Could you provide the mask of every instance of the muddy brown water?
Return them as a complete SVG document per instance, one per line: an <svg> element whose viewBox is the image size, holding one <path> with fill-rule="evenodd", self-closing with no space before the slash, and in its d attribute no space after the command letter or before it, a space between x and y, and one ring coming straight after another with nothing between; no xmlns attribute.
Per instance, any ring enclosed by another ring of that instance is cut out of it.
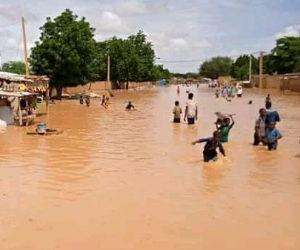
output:
<svg viewBox="0 0 300 250"><path fill-rule="evenodd" d="M0 135L0 250L86 250L111 249L146 250L150 249L175 250L230 249L295 250L300 248L300 97L271 92L274 106L280 113L282 120L277 126L283 135L277 151L269 152L263 147L251 146L254 122L258 115L258 109L263 106L266 91L246 90L243 98L229 102L215 99L212 91L205 87L193 88L199 107L199 120L195 126L189 127L185 124L173 124L171 111L174 100L179 99L182 105L187 97L182 86L180 97L173 86L145 90L116 93L108 110L101 107L99 100L92 100L90 108L73 101L65 101L50 105L48 115L41 116L37 120L46 122L50 128L63 128L64 134L56 136L27 136L26 131L32 131L34 127L25 128L9 127L6 133ZM215 111L235 113L236 123L230 134L230 141L225 147L227 159L221 157L217 163L204 163L202 159L203 144L192 146L191 142L197 138L209 136L214 129ZM124 106L129 99L138 107L136 112L124 112ZM254 101L252 105L247 104L250 99Z"/></svg>

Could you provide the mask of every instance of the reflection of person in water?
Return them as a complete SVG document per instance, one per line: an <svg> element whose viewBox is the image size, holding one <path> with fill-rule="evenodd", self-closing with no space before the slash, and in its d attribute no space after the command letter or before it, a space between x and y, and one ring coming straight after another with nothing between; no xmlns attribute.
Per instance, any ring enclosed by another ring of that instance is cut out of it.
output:
<svg viewBox="0 0 300 250"><path fill-rule="evenodd" d="M220 141L220 133L219 131L215 131L213 134L213 137L199 139L193 142L192 144L194 145L198 143L206 142L203 153L204 162L215 161L219 158L217 158L218 153L217 153L216 149L219 148L219 150L225 157L225 152L221 142Z"/></svg>

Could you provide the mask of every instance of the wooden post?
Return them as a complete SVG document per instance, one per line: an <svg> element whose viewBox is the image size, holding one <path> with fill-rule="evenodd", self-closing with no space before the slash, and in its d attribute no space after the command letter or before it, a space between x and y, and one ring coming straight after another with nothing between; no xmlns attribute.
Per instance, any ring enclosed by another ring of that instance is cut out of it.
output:
<svg viewBox="0 0 300 250"><path fill-rule="evenodd" d="M107 84L109 84L110 80L110 56L108 53L107 62ZM107 86L105 82L105 90L107 90Z"/></svg>
<svg viewBox="0 0 300 250"><path fill-rule="evenodd" d="M22 115L20 102L20 98L18 98L18 110L19 122L19 126L22 126Z"/></svg>
<svg viewBox="0 0 300 250"><path fill-rule="evenodd" d="M259 73L259 88L262 88L262 84L263 70L263 52L260 52L260 58Z"/></svg>
<svg viewBox="0 0 300 250"><path fill-rule="evenodd" d="M47 110L48 112L49 100L50 99L49 96L50 96L49 93L50 92L49 87L47 87L46 94L46 104Z"/></svg>
<svg viewBox="0 0 300 250"><path fill-rule="evenodd" d="M24 62L26 70L26 76L30 75L29 74L28 58L27 51L27 44L26 37L25 24L25 20L23 16L22 18L22 23L23 37L24 53Z"/></svg>
<svg viewBox="0 0 300 250"><path fill-rule="evenodd" d="M252 54L250 54L249 63L249 83L251 86L251 82L252 70Z"/></svg>

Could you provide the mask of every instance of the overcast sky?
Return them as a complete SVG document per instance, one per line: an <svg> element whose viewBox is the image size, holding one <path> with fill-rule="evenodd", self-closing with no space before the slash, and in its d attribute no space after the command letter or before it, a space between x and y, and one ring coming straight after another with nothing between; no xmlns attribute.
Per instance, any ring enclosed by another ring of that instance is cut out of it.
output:
<svg viewBox="0 0 300 250"><path fill-rule="evenodd" d="M153 43L158 62L162 63L173 72L196 72L202 61L211 57L220 55L233 56L262 50L267 51L274 47L276 38L286 35L299 35L300 29L300 0L191 0L187 1L171 0L131 0L125 1L115 0L0 0L0 50L3 62L11 60L19 60L23 58L22 49L21 17L24 16L27 21L27 28L28 44L30 48L39 37L40 33L39 27L43 25L47 17L55 17L68 8L80 17L85 16L92 26L96 28L95 35L96 40L100 41L113 36L126 37L137 32L138 30L142 30L148 35L148 39Z"/></svg>

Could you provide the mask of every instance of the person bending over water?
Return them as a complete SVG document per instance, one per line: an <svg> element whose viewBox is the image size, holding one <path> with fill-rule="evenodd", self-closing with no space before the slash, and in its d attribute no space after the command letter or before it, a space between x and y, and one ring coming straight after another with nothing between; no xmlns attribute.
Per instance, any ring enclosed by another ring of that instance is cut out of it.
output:
<svg viewBox="0 0 300 250"><path fill-rule="evenodd" d="M203 154L204 162L215 161L218 159L217 156L218 154L216 149L219 148L219 150L225 158L225 152L221 142L220 141L220 132L218 131L216 131L213 133L213 137L199 139L191 143L194 145L198 143L206 142L206 143L204 147Z"/></svg>
<svg viewBox="0 0 300 250"><path fill-rule="evenodd" d="M228 118L222 119L224 120L220 122L219 119L217 120L216 125L217 130L220 131L220 137L221 135L220 141L223 143L227 143L228 141L228 139L229 133L232 127L234 126L235 122L232 116L233 115L229 115L232 121L231 125L230 123L230 119Z"/></svg>
<svg viewBox="0 0 300 250"><path fill-rule="evenodd" d="M175 123L180 123L181 121L181 116L182 110L180 106L179 105L179 101L175 101L175 107L173 109L174 118L173 121Z"/></svg>
<svg viewBox="0 0 300 250"><path fill-rule="evenodd" d="M266 131L266 143L268 146L268 150L277 150L278 140L282 138L282 136L278 129L276 127L276 122L274 121L270 121L268 124Z"/></svg>
<svg viewBox="0 0 300 250"><path fill-rule="evenodd" d="M188 99L185 110L184 121L188 120L188 124L191 125L195 123L195 120L197 120L198 111L197 107L197 103L193 100L193 93L189 93L188 95Z"/></svg>
<svg viewBox="0 0 300 250"><path fill-rule="evenodd" d="M130 110L134 110L135 108L131 101L129 101L125 109L128 111Z"/></svg>

